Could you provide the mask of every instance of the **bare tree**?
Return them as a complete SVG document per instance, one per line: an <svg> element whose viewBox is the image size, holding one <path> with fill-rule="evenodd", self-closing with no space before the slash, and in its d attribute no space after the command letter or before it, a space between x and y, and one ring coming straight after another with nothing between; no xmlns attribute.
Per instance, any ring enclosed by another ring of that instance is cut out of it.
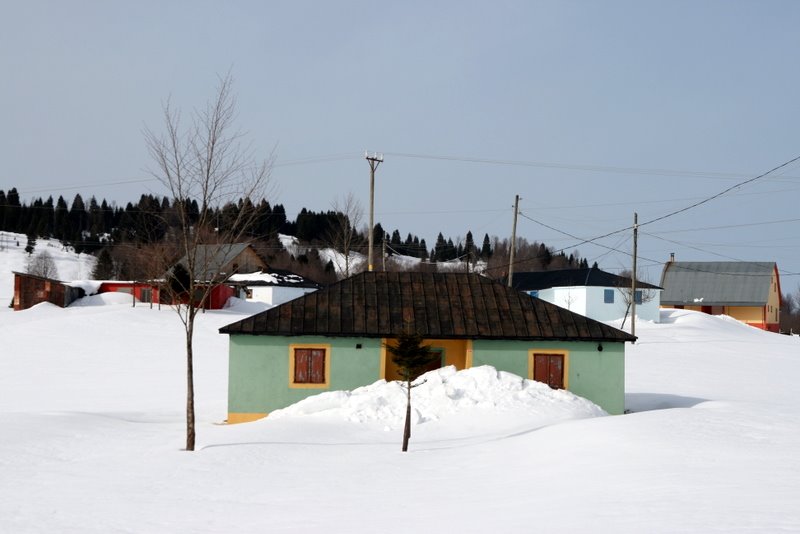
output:
<svg viewBox="0 0 800 534"><path fill-rule="evenodd" d="M635 298L637 306L651 301L655 299L657 295L656 290L649 288L638 287L639 281L637 276L637 288L634 294L632 287L632 272L625 270L618 275L623 279L616 285L616 290L620 295L625 308L625 313L621 324L620 329L624 329L625 324L630 312L633 303Z"/></svg>
<svg viewBox="0 0 800 534"><path fill-rule="evenodd" d="M55 262L47 251L43 251L37 254L29 256L26 262L26 272L33 275L53 279L58 278L58 271Z"/></svg>
<svg viewBox="0 0 800 534"><path fill-rule="evenodd" d="M343 272L345 279L354 273L351 256L360 239L357 229L363 216L363 208L352 192L348 192L341 200L335 200L331 206L336 215L328 232L328 241L332 247L344 256L340 261L336 256L335 261L343 264L337 265L339 272Z"/></svg>
<svg viewBox="0 0 800 534"><path fill-rule="evenodd" d="M266 197L272 163L272 154L264 160L258 160L251 147L243 143L243 134L235 129L236 102L232 92L232 77L230 73L220 78L216 93L204 109L194 111L187 125L182 124L180 112L173 109L168 101L163 107L164 132L157 133L148 128L143 133L153 164L150 173L169 190L173 201L173 213L177 221L176 246L184 259L182 266L186 276L181 284L165 284L174 290L178 287L185 303L174 306L184 326L187 372L186 426L186 450L195 450L195 420L193 362L193 340L195 321L198 310L207 299L216 281L204 279L210 267L211 255L198 253L199 245L217 242L221 251L242 238L252 222L255 210L238 210L234 219L227 222L224 236L219 234L213 220L214 209L239 199L260 199Z"/></svg>

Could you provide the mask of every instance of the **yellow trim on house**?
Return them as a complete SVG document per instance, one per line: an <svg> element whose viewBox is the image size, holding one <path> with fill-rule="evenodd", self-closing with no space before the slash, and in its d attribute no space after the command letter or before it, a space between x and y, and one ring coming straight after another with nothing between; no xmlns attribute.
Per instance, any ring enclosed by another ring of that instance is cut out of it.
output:
<svg viewBox="0 0 800 534"><path fill-rule="evenodd" d="M543 354L562 355L564 359L563 378L563 389L569 389L569 350L555 349L550 348L548 349L528 349L528 378L532 380L534 379L534 354Z"/></svg>
<svg viewBox="0 0 800 534"><path fill-rule="evenodd" d="M330 372L331 348L331 344L290 344L288 352L289 364L289 379L288 383L290 388L299 389L327 389L330 384ZM295 362L294 353L295 349L323 349L326 351L325 358L324 383L294 383L295 369Z"/></svg>
<svg viewBox="0 0 800 534"><path fill-rule="evenodd" d="M473 367L473 340L469 339L466 342L465 366L465 370Z"/></svg>
<svg viewBox="0 0 800 534"><path fill-rule="evenodd" d="M266 417L269 413L228 413L227 424L236 424L249 422L257 420Z"/></svg>
<svg viewBox="0 0 800 534"><path fill-rule="evenodd" d="M386 370L387 358L386 347L387 341L386 337L381 339L380 354L380 358L379 379L386 379Z"/></svg>

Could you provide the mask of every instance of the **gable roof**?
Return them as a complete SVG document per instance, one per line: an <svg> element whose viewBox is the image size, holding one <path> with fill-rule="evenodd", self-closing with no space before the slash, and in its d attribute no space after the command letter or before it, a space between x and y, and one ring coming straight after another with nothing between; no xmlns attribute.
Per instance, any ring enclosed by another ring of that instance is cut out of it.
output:
<svg viewBox="0 0 800 534"><path fill-rule="evenodd" d="M585 268L583 269L566 269L515 273L513 277L512 286L519 291L526 291L546 289L557 287L591 286L615 288L624 287L631 288L631 278L623 277L595 268ZM637 289L663 289L658 286L637 280Z"/></svg>
<svg viewBox="0 0 800 534"><path fill-rule="evenodd" d="M622 331L525 294L479 275L464 273L409 273L363 272L320 290L221 328L219 333L263 335L316 335L336 337L395 337L408 328L427 338L446 339L567 340L632 342L636 338Z"/></svg>
<svg viewBox="0 0 800 534"><path fill-rule="evenodd" d="M195 249L195 278L199 281L212 281L222 276L233 274L224 272L224 268L232 262L247 249L252 246L247 243L234 243L226 244L206 244L198 245ZM177 262L186 266L189 257L185 255Z"/></svg>
<svg viewBox="0 0 800 534"><path fill-rule="evenodd" d="M713 305L762 306L768 303L773 273L777 276L777 268L775 262L680 262L672 261L665 264L660 284L665 287L661 297L661 305Z"/></svg>

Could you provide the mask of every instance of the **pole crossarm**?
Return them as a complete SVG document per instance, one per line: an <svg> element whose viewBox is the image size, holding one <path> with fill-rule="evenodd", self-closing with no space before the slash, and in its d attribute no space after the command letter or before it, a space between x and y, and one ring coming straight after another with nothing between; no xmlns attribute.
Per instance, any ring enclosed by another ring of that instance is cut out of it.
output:
<svg viewBox="0 0 800 534"><path fill-rule="evenodd" d="M368 244L368 271L373 271L374 262L373 261L374 233L374 189L375 173L378 167L383 161L383 154L374 153L371 155L365 151L365 157L370 167L370 208L369 221Z"/></svg>

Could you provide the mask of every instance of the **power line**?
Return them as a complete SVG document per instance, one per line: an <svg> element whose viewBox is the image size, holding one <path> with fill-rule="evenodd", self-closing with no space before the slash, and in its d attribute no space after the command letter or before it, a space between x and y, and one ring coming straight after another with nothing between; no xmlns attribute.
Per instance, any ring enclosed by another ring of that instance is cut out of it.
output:
<svg viewBox="0 0 800 534"><path fill-rule="evenodd" d="M612 166L591 165L534 161L498 159L460 156L424 154L415 153L385 152L386 155L403 158L438 160L495 165L550 168L630 174L669 176L681 176L703 178L728 179L735 179L745 177L749 174L702 171L692 171L668 169L639 168ZM789 181L800 177L785 176L786 180L780 181Z"/></svg>
<svg viewBox="0 0 800 534"><path fill-rule="evenodd" d="M774 172L790 165L800 160L800 155L757 176L737 183L727 188L720 192L688 206L674 211L667 214L639 224L642 226L654 223L679 214L709 202L724 195L729 192L743 186L765 177Z"/></svg>
<svg viewBox="0 0 800 534"><path fill-rule="evenodd" d="M657 233L659 234L679 233L688 232L722 229L737 228L755 226L787 223L792 222L800 222L800 218L794 218L790 219L784 219L772 221L766 221L751 223L746 223L705 227L697 227L689 229L671 230L664 230Z"/></svg>

